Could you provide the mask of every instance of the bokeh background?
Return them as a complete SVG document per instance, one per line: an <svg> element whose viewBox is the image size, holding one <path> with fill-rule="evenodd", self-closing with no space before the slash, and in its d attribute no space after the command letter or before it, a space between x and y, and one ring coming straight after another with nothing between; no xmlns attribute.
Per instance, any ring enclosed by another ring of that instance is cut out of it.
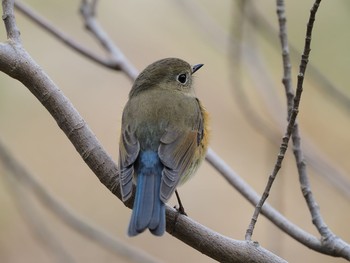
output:
<svg viewBox="0 0 350 263"><path fill-rule="evenodd" d="M241 76L244 99L238 96L234 81L237 63L230 50L235 44L229 41L230 32L238 25L231 25L240 14L235 1L226 0L218 1L203 0L179 1L126 1L104 0L98 4L98 19L110 36L133 64L140 70L155 60L166 57L180 57L193 64L202 62L206 65L196 74L196 93L211 114L212 148L245 180L258 192L262 192L279 150L278 145L272 143L259 128L252 126L241 105L252 108L263 123L281 138L285 117L285 98L281 82L282 66L278 34L264 35L259 21L253 26L246 20L244 27ZM0 73L0 138L23 165L33 173L48 190L73 210L92 223L125 242L141 249L163 262L213 262L213 260L192 249L168 234L159 239L147 232L135 238L128 238L125 234L131 212L102 185L85 164L50 115L28 90L18 82ZM106 69L84 58L62 44L17 12L17 20L24 46L72 102L112 157L117 160L117 148L122 110L132 83L124 74ZM327 176L348 182L350 169L349 105L341 102L323 88L324 80L307 74L299 115L300 129L312 156L321 156L339 172ZM204 163L194 178L179 190L188 214L194 219L220 233L236 239L243 239L254 208L208 164ZM348 73L350 61L349 0L322 1L315 24L310 61L343 93L349 97ZM55 257L33 230L4 178L8 173L0 167L0 262L55 262ZM269 202L294 223L317 236L301 193L293 156L290 150L270 195ZM340 189L315 168L308 168L314 194L329 227L344 240L350 242L350 218L349 189ZM77 262L129 262L76 233L39 204L27 190L28 198L54 234ZM264 217L260 217L253 236L261 245L291 262L345 262L345 260L322 255L306 248L279 230ZM79 1L47 1L29 0L25 2L76 40L100 54L105 54L96 42L85 30L79 13ZM286 1L289 39L299 55L304 43L305 27L313 0ZM250 1L257 12L277 30L275 1ZM293 68L293 86L295 87L299 56L292 58ZM0 26L1 42L6 40L4 27ZM173 198L169 204L177 204ZM233 42L239 38L235 34Z"/></svg>

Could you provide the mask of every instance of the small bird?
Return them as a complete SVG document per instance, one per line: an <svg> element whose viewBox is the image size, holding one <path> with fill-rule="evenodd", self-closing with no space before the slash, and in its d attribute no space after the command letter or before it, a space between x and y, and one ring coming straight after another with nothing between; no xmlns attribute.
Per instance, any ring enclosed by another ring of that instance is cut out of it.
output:
<svg viewBox="0 0 350 263"><path fill-rule="evenodd" d="M128 236L136 236L148 228L153 235L160 236L165 233L165 205L178 186L188 180L195 172L204 158L207 150L208 142L208 115L201 103L195 95L193 87L193 74L204 65L200 64L192 66L179 58L165 58L149 65L141 72L135 81L129 94L129 99L123 111L121 133L119 148L119 164L121 192L123 201L127 201L132 196L133 183L136 183L136 191L131 218L128 230Z"/></svg>

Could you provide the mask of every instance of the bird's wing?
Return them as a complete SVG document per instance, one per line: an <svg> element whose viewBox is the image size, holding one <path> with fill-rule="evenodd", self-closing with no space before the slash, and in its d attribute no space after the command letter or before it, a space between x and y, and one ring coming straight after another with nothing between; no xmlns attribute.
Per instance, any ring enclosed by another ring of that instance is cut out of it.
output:
<svg viewBox="0 0 350 263"><path fill-rule="evenodd" d="M133 184L132 181L134 170L133 164L137 158L140 150L140 145L129 125L127 125L122 131L119 146L119 163L120 179L121 191L123 202L129 199L132 193L132 188Z"/></svg>
<svg viewBox="0 0 350 263"><path fill-rule="evenodd" d="M162 178L160 192L161 199L165 202L169 199L175 190L182 176L185 176L192 172L188 169L192 169L193 163L197 157L196 151L203 137L203 119L200 110L196 119L196 122L192 129L188 131L180 131L175 128L175 129L168 128L160 140L160 145L158 151L159 157L161 161L165 166L162 173Z"/></svg>

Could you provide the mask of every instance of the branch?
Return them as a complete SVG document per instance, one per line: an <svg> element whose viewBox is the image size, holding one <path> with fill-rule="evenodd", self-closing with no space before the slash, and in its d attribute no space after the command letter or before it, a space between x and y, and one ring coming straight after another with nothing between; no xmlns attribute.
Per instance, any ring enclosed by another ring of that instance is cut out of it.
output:
<svg viewBox="0 0 350 263"><path fill-rule="evenodd" d="M296 126L293 132L293 138L294 153L298 170L300 183L302 192L311 214L313 223L319 232L322 238L321 240L323 245L336 253L344 249L344 244L327 226L321 215L319 207L313 195L306 168L306 166L301 148L301 141L299 131ZM310 11L310 16L308 21L303 54L302 53L298 76L297 91L294 100L294 105L300 103L300 95L303 89L303 83L306 69L311 48L311 41L313 26L315 20L315 16L321 0L316 0Z"/></svg>
<svg viewBox="0 0 350 263"><path fill-rule="evenodd" d="M183 241L190 246L220 262L287 262L261 247L258 243L254 242L241 241L232 239L215 232L208 228L197 223L187 216L181 215L174 209L168 206L166 207L167 217L166 225L168 232L177 238Z"/></svg>
<svg viewBox="0 0 350 263"><path fill-rule="evenodd" d="M12 10L13 8L13 0L11 1L5 1L3 0L2 3L3 14L2 18L4 22L5 28L7 33L7 37L9 41L13 41L15 43L20 43L20 33L18 28L17 27L14 14Z"/></svg>
<svg viewBox="0 0 350 263"><path fill-rule="evenodd" d="M16 0L15 5L16 9L39 26L63 43L85 57L107 68L114 70L125 70L129 78L134 78L137 74L135 68L126 66L124 61L127 59L123 57L122 52L118 52L118 49L109 50L108 58L104 58L95 53L76 41L70 36L53 25L50 22L23 3L17 0ZM102 33L103 35L103 30L100 30ZM92 24L95 22L91 22Z"/></svg>
<svg viewBox="0 0 350 263"><path fill-rule="evenodd" d="M287 99L287 104L288 120L290 115L293 108L294 91L292 87L291 72L291 64L289 52L288 37L287 33L286 18L284 0L277 0L277 13L279 25L279 34L281 45L282 51L283 71L283 75L282 82L284 86Z"/></svg>
<svg viewBox="0 0 350 263"><path fill-rule="evenodd" d="M95 18L96 10L96 6L97 0L91 0L93 1L86 0L82 0L80 11L85 23L86 28L91 32L109 54L109 59L114 62L117 67L114 69L123 71L127 75L130 80L136 79L138 73L134 66L130 63L124 55L114 43L108 35L99 24Z"/></svg>
<svg viewBox="0 0 350 263"><path fill-rule="evenodd" d="M285 154L288 148L288 144L291 136L296 119L298 112L298 107L294 104L291 114L289 122L287 126L286 131L281 143L280 148L275 165L271 174L269 177L268 182L266 186L263 194L260 200L256 206L255 210L245 236L246 240L250 240L253 233L254 228L263 205L268 197L274 181L275 180L284 160Z"/></svg>

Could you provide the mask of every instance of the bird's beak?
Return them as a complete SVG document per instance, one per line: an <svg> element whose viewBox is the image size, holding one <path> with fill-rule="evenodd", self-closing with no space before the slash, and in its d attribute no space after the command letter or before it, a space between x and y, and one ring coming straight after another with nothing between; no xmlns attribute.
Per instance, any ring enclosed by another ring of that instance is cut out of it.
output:
<svg viewBox="0 0 350 263"><path fill-rule="evenodd" d="M193 66L192 67L192 74L193 74L203 66L205 64L197 64Z"/></svg>

